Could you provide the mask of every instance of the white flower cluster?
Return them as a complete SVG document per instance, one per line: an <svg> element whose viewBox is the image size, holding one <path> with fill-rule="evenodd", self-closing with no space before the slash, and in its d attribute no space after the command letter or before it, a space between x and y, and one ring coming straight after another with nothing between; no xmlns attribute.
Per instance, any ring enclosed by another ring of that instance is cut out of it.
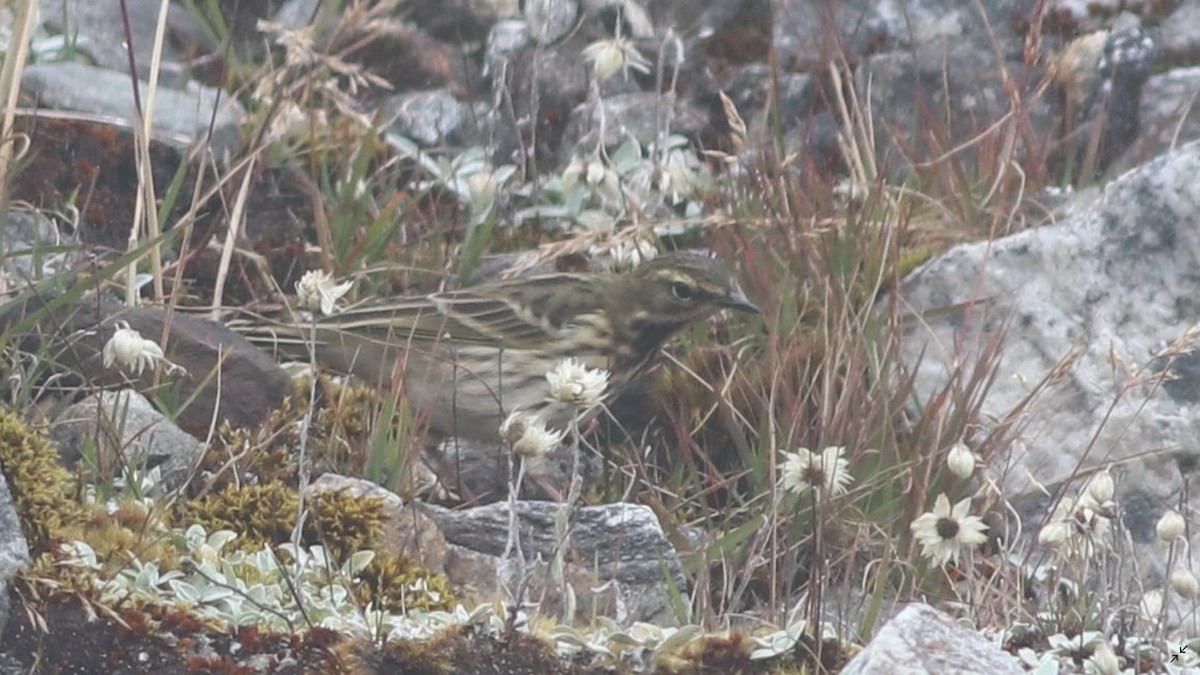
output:
<svg viewBox="0 0 1200 675"><path fill-rule="evenodd" d="M184 372L183 368L166 359L162 347L156 342L143 337L137 330L131 328L127 323L119 321L114 324L116 328L112 336L106 343L102 351L103 364L106 369L117 365L130 371L133 375L140 376L146 368L153 368L160 363L166 365L168 373Z"/></svg>
<svg viewBox="0 0 1200 675"><path fill-rule="evenodd" d="M311 311L318 311L327 316L332 315L336 310L336 303L352 288L352 282L347 281L337 285L330 274L322 270L310 270L304 274L296 284L297 299L300 306Z"/></svg>

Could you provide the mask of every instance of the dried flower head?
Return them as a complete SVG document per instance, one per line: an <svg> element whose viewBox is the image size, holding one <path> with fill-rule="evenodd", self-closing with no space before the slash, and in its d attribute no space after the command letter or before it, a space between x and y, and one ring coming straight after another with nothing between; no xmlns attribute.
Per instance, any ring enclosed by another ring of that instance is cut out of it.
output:
<svg viewBox="0 0 1200 675"><path fill-rule="evenodd" d="M553 397L562 402L582 407L590 407L597 404L602 400L609 381L610 373L606 370L589 368L576 358L566 358L546 375Z"/></svg>
<svg viewBox="0 0 1200 675"><path fill-rule="evenodd" d="M1085 491L1098 505L1107 505L1112 502L1115 492L1115 483L1111 474L1107 468L1093 475L1088 482Z"/></svg>
<svg viewBox="0 0 1200 675"><path fill-rule="evenodd" d="M1182 597L1191 600L1195 600L1200 593L1200 582L1192 572L1185 568L1179 567L1174 570L1169 577L1169 581L1172 589Z"/></svg>
<svg viewBox="0 0 1200 675"><path fill-rule="evenodd" d="M963 499L952 507L945 494L939 494L933 510L918 517L910 526L914 535L923 548L922 554L939 566L951 561L957 562L960 550L964 547L974 547L984 542L987 527L979 517L969 515L970 499Z"/></svg>
<svg viewBox="0 0 1200 675"><path fill-rule="evenodd" d="M538 418L519 411L514 411L506 419L500 428L500 435L511 447L515 454L525 457L534 458L543 456L553 450L561 441L564 435L564 431L551 431L547 429L544 422Z"/></svg>
<svg viewBox="0 0 1200 675"><path fill-rule="evenodd" d="M1060 500L1054 509L1050 521L1039 534L1039 542L1054 548L1062 555L1066 556L1078 554L1084 557L1091 557L1095 546L1106 544L1112 521L1116 514L1115 504L1109 501L1102 504L1096 501L1090 492L1086 489L1073 500L1067 499Z"/></svg>
<svg viewBox="0 0 1200 675"><path fill-rule="evenodd" d="M341 284L335 284L333 277L323 270L310 270L303 275L296 285L297 298L300 306L311 311L319 311L325 315L332 315L336 310L336 303L352 288L352 282L347 281Z"/></svg>
<svg viewBox="0 0 1200 675"><path fill-rule="evenodd" d="M1054 520L1046 525L1039 531L1038 538L1038 543L1052 548L1057 549L1068 543L1072 536L1072 528L1065 520Z"/></svg>
<svg viewBox="0 0 1200 675"><path fill-rule="evenodd" d="M135 375L141 375L146 367L154 367L157 362L169 363L165 358L162 348L154 341L144 338L138 331L131 328L124 322L116 322L117 328L102 350L103 364L108 369L115 364L127 369Z"/></svg>
<svg viewBox="0 0 1200 675"><path fill-rule="evenodd" d="M1183 517L1175 510L1168 510L1161 516L1156 525L1156 532L1161 541L1170 542L1182 535L1185 531L1186 527L1186 523Z"/></svg>
<svg viewBox="0 0 1200 675"><path fill-rule="evenodd" d="M602 81L621 71L627 80L630 68L644 74L650 73L650 64L640 53L632 42L620 36L609 39L600 40L589 45L583 50L582 55L592 66L593 72L597 79Z"/></svg>
<svg viewBox="0 0 1200 675"><path fill-rule="evenodd" d="M799 495L810 489L814 490L818 498L845 494L854 477L848 472L848 462L843 455L844 447L831 445L819 454L802 447L795 452L784 452L784 461L780 466L782 485L784 489Z"/></svg>

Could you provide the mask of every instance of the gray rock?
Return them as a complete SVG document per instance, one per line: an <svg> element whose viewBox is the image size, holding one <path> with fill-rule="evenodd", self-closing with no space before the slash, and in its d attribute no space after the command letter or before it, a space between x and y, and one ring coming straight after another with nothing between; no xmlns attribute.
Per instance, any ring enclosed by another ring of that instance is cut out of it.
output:
<svg viewBox="0 0 1200 675"><path fill-rule="evenodd" d="M645 506L621 503L577 509L571 512L571 550L567 552L563 574L577 598L577 619L591 618L595 611L619 621L672 621L668 610L669 584L681 590L686 584L675 550L667 540L655 515ZM504 558L509 536L509 506L505 502L455 511L422 503L405 504L398 496L368 481L326 473L309 488L313 491L339 491L356 497L381 499L386 515L378 548L389 553L415 557L426 568L445 574L457 592L483 600L512 598L508 594L518 585L505 576L513 562ZM541 603L542 613L560 614L566 606L559 583L552 578L548 561L553 557L559 536L554 522L563 516L563 504L521 501L517 503L519 536L530 579L524 601Z"/></svg>
<svg viewBox="0 0 1200 675"><path fill-rule="evenodd" d="M0 675L26 675L29 671L29 666L22 663L15 657L7 653L0 653Z"/></svg>
<svg viewBox="0 0 1200 675"><path fill-rule="evenodd" d="M934 41L906 51L892 51L866 58L855 73L855 84L861 101L867 102L874 117L880 163L897 183L910 177L909 168L913 163L926 161L945 152L947 147L929 147L929 130L931 123L937 131L959 141L972 137L1006 114L1010 101L1001 75L1002 69L991 48L984 42L959 39ZM1044 105L1032 97L1031 122L1041 133L1055 128L1043 110ZM1004 65L1015 83L1024 81L1023 64L1011 60ZM930 113L936 116L936 121L930 122Z"/></svg>
<svg viewBox="0 0 1200 675"><path fill-rule="evenodd" d="M596 147L601 128L605 132L602 140L604 147L612 149L632 136L644 147L667 133L680 134L693 138L698 137L707 123L707 116L697 109L688 101L668 93L636 92L602 97L599 107L591 103L582 104L572 111L560 148L560 160L564 165L579 149Z"/></svg>
<svg viewBox="0 0 1200 675"><path fill-rule="evenodd" d="M0 260L0 271L9 272L19 279L25 280L46 278L63 270L73 256L60 250L52 253L46 249L71 246L74 242L70 238L62 236L54 222L40 212L10 208L0 216L0 250L5 254Z"/></svg>
<svg viewBox="0 0 1200 675"><path fill-rule="evenodd" d="M89 466L90 471L107 471L119 476L121 466L128 465L146 468L159 468L164 488L171 491L182 485L203 450L203 444L182 430L155 409L145 397L134 391L102 391L96 396L67 408L50 426L50 437L57 445L64 461L74 464L89 456L99 458L100 468Z"/></svg>
<svg viewBox="0 0 1200 675"><path fill-rule="evenodd" d="M806 69L830 63L842 52L852 62L864 56L890 49L905 51L931 42L944 41L971 42L988 49L983 23L975 6L955 0L848 0L841 2L814 2L810 0L772 0L774 7L773 38L778 60L784 69ZM1019 3L1008 0L989 0L983 4L990 26L1004 44L1003 38L1008 36L1009 21Z"/></svg>
<svg viewBox="0 0 1200 675"><path fill-rule="evenodd" d="M22 532L14 507L13 498L4 475L0 472L0 636L2 636L8 619L11 595L8 588L8 581L15 574L30 563L30 556L26 540Z"/></svg>
<svg viewBox="0 0 1200 675"><path fill-rule="evenodd" d="M126 46L127 41L123 17L118 5L92 0L41 0L41 14L49 29L69 36L75 48L90 56L95 64L106 70L128 74L130 61ZM126 3L132 37L134 57L140 78L148 78L161 3L156 0L130 0ZM160 81L178 86L186 80L185 70L186 52L175 40L167 39L164 43ZM181 30L190 31L191 21L185 9L173 3L168 15L168 34L176 34ZM125 87L129 88L129 80L125 78Z"/></svg>
<svg viewBox="0 0 1200 675"><path fill-rule="evenodd" d="M562 38L575 26L579 10L579 4L574 0L528 0L525 4L523 15L527 26L529 35L537 42L544 45L551 44Z"/></svg>
<svg viewBox="0 0 1200 675"><path fill-rule="evenodd" d="M460 100L448 90L439 90L409 92L389 97L383 103L385 122L389 129L426 147L450 145L455 146L471 145L475 139L470 138L474 120L471 107Z"/></svg>
<svg viewBox="0 0 1200 675"><path fill-rule="evenodd" d="M1092 175L1078 174L1087 181L1100 177L1120 154L1130 147L1140 130L1142 90L1153 68L1162 57L1158 33L1134 27L1109 32L1090 77L1085 77L1090 83L1091 89L1085 103L1079 108L1069 126L1070 133L1066 141L1068 151L1073 153L1076 173L1091 167Z"/></svg>
<svg viewBox="0 0 1200 675"><path fill-rule="evenodd" d="M995 340L998 373L975 419L992 425L976 438L1000 431L989 443L994 464L1009 468L997 476L1004 495L1041 495L1036 483L1056 488L1079 470L1110 462L1118 464L1118 503L1137 499L1158 507L1139 509L1138 521L1149 524L1182 494L1191 495L1188 510L1200 507L1200 497L1185 490L1188 474L1196 472L1195 447L1200 406L1200 356L1178 349L1170 359L1164 352L1200 321L1200 230L1194 223L1200 208L1200 142L1193 142L1112 182L1096 203L1049 226L994 241L959 246L922 267L904 281L901 293L913 316L924 317L909 324L901 346L905 358L916 373L917 398L926 402L946 388L956 373L979 364ZM1144 575L1163 574L1162 550L1147 546L1138 550ZM1177 380L1157 378L1169 365ZM1134 540L1149 543L1150 537L1143 529Z"/></svg>
<svg viewBox="0 0 1200 675"><path fill-rule="evenodd" d="M126 74L78 63L61 62L29 65L22 78L22 89L37 99L40 107L110 116L133 123L136 118L131 79ZM211 88L190 84L187 89L159 88L154 109L153 130L157 139L182 148L204 140L212 119L213 123L212 148L219 156L224 153L236 154L240 149L238 126L246 113L235 99ZM140 102L145 106L148 93L148 83L139 81ZM218 112L213 120L213 109Z"/></svg>
<svg viewBox="0 0 1200 675"><path fill-rule="evenodd" d="M1117 164L1118 169L1127 170L1189 141L1200 138L1200 67L1175 69L1150 77L1142 89L1140 100L1141 123L1138 138Z"/></svg>
<svg viewBox="0 0 1200 675"><path fill-rule="evenodd" d="M1180 2L1170 16L1161 23L1162 43L1168 62L1180 64L1194 63L1200 55L1200 1Z"/></svg>
<svg viewBox="0 0 1200 675"><path fill-rule="evenodd" d="M197 438L207 436L214 423L227 422L235 428L257 428L295 387L286 372L261 349L220 323L178 312L168 315L162 308L124 306L115 302L87 297L59 307L46 307L51 298L37 298L0 316L0 327L8 328L18 321L34 324L12 338L22 350L43 355L63 377L53 377L46 383L47 390L77 393L78 381L71 378L78 375L93 388L118 389L129 388L162 393L181 406L173 412L177 425ZM175 371L163 392L163 381L156 381L154 367L137 374L104 364L103 350L118 326L127 326L149 339L158 339L166 333L165 357L185 372Z"/></svg>
<svg viewBox="0 0 1200 675"><path fill-rule="evenodd" d="M869 644L844 667L841 675L865 675L879 673L894 675L924 675L930 673L954 673L964 675L1014 675L1025 672L1016 658L1002 650L976 632L958 625L951 617L925 604L913 603L885 625Z"/></svg>
<svg viewBox="0 0 1200 675"><path fill-rule="evenodd" d="M655 514L646 506L623 503L574 509L570 514L572 549L567 554L568 565L564 573L575 590L580 618L592 615L593 609L618 621L670 621L668 586L683 589L686 583L674 548L666 538ZM502 597L497 571L509 565L503 558L509 533L509 504L501 503L455 511L435 506L422 506L438 525L448 547L447 576L468 585L469 590L484 597ZM561 504L545 502L517 502L518 528L522 551L534 573L532 601L540 599L549 611L561 611L563 603L555 583L550 581L546 562L553 557L559 538L555 525L565 507Z"/></svg>
<svg viewBox="0 0 1200 675"><path fill-rule="evenodd" d="M484 504L506 499L509 491L509 448L504 445L451 437L433 447L425 449L422 454L422 466L436 488L433 492L439 497L449 495L474 504ZM521 486L520 499L560 500L571 483L573 458L571 449L564 444L540 458L526 460L526 474ZM580 476L585 490L591 489L602 472L602 461L595 453L582 452L578 460Z"/></svg>

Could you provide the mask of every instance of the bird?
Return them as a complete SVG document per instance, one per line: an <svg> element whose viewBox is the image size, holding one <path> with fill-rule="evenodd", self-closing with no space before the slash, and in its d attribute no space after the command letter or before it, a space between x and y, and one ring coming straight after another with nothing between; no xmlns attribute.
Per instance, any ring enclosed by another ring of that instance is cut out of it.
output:
<svg viewBox="0 0 1200 675"><path fill-rule="evenodd" d="M308 360L310 352L322 367L357 377L380 389L402 390L414 408L423 415L431 432L493 444L502 442L501 425L514 410L537 417L550 428L563 428L581 413L575 405L554 398L546 374L567 358L609 373L607 395L614 396L651 364L663 345L681 329L725 309L761 314L761 310L742 293L728 268L720 260L696 253L676 252L660 255L626 272L555 273L489 282L415 298L377 299L349 306L309 324L298 322L242 331L251 341L279 355Z"/></svg>

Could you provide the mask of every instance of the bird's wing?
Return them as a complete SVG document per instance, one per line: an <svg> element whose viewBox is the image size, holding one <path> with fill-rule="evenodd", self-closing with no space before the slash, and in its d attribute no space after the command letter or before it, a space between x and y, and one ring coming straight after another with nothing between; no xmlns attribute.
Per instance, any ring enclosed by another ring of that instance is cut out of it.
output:
<svg viewBox="0 0 1200 675"><path fill-rule="evenodd" d="M579 289L587 286L586 278L574 275L546 275L440 293L423 298L372 302L350 307L321 322L322 326L382 337L384 333L394 338L418 341L452 341L456 344L480 344L511 349L540 349L561 339L565 316L553 310L560 305L563 297L580 297Z"/></svg>

